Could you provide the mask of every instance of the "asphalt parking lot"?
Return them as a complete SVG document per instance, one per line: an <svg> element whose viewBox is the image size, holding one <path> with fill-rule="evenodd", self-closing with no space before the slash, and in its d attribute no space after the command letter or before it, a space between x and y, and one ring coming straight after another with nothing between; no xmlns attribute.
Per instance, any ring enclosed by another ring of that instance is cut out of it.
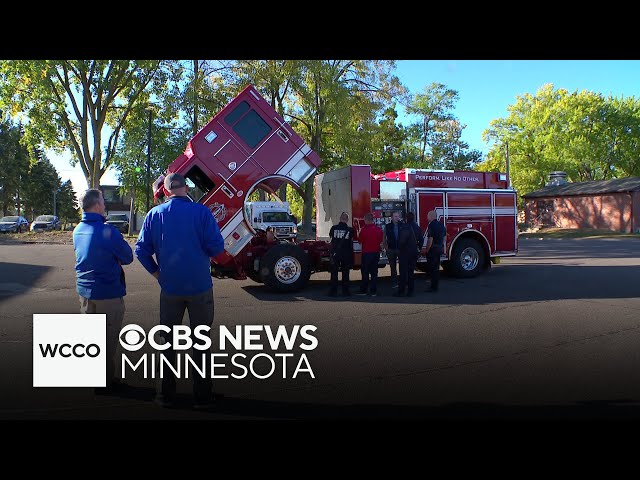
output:
<svg viewBox="0 0 640 480"><path fill-rule="evenodd" d="M486 273L474 279L443 278L439 294L423 293L425 278L419 273L417 295L412 298L392 298L388 267L382 270L378 297L327 298L328 273L314 274L308 288L296 294L276 294L250 280L214 279L215 324L229 326L255 324L276 326L315 325L318 347L307 354L315 379L305 372L291 379L292 366L283 379L280 364L271 378L215 379L218 407L207 413L190 409L190 384L180 384L181 405L169 411L150 405L155 381L136 376L126 379L132 388L117 396L95 396L90 388L33 388L32 383L32 314L37 313L78 313L73 250L71 245L6 243L0 246L0 387L4 393L0 402L0 419L234 419L343 418L592 417L640 418L640 240L633 238L521 240L519 256L505 259ZM159 286L137 261L127 267L126 322L150 328L158 321ZM354 288L360 272L352 273Z"/></svg>

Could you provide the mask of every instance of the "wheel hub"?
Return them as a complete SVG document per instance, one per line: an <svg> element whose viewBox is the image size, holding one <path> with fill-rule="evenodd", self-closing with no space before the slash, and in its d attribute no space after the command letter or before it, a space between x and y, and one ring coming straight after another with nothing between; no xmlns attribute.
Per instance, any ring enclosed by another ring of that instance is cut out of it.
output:
<svg viewBox="0 0 640 480"><path fill-rule="evenodd" d="M461 264L464 270L469 271L473 270L477 267L479 260L479 254L474 248L468 247L462 251L461 256Z"/></svg>
<svg viewBox="0 0 640 480"><path fill-rule="evenodd" d="M290 284L299 279L302 272L302 268L300 262L294 257L286 256L279 259L275 264L274 273L278 281L285 284Z"/></svg>

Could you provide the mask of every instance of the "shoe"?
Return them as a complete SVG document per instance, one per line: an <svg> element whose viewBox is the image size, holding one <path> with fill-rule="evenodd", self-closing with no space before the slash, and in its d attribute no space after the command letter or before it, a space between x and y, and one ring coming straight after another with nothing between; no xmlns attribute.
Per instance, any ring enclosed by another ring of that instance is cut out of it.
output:
<svg viewBox="0 0 640 480"><path fill-rule="evenodd" d="M431 293L435 293L439 290L436 289L428 288L424 291L427 292Z"/></svg>
<svg viewBox="0 0 640 480"><path fill-rule="evenodd" d="M397 284L392 284L392 289L400 288L399 287L399 285Z"/></svg>
<svg viewBox="0 0 640 480"><path fill-rule="evenodd" d="M407 292L406 296L409 297L413 297L414 295L414 293L412 292Z"/></svg>
<svg viewBox="0 0 640 480"><path fill-rule="evenodd" d="M377 297L377 293L374 292L369 295L372 297Z"/></svg>
<svg viewBox="0 0 640 480"><path fill-rule="evenodd" d="M392 294L393 297L403 297L405 296L404 292L402 292L398 291L398 292Z"/></svg>
<svg viewBox="0 0 640 480"><path fill-rule="evenodd" d="M348 291L344 292L343 291L343 296L346 297L352 296L352 294Z"/></svg>
<svg viewBox="0 0 640 480"><path fill-rule="evenodd" d="M162 394L157 394L153 401L154 405L155 405L162 408L169 408L173 406L173 402Z"/></svg>
<svg viewBox="0 0 640 480"><path fill-rule="evenodd" d="M355 295L360 296L368 295L368 293L366 292L359 292Z"/></svg>
<svg viewBox="0 0 640 480"><path fill-rule="evenodd" d="M337 297L337 292L332 292L330 291L327 295L331 297Z"/></svg>

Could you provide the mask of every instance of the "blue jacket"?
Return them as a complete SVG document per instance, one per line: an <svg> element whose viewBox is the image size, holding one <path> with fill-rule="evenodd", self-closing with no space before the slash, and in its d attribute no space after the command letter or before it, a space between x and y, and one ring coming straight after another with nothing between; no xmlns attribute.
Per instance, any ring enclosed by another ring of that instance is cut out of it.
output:
<svg viewBox="0 0 640 480"><path fill-rule="evenodd" d="M166 294L180 296L196 295L204 292L212 287L210 264L210 257L214 257L224 251L224 242L218 225L210 210L206 206L192 201L187 197L170 197L166 202L151 209L146 216L135 247L135 253L139 261L149 273L160 272L159 281L160 287Z"/></svg>
<svg viewBox="0 0 640 480"><path fill-rule="evenodd" d="M76 287L78 294L88 299L97 300L109 299L122 297L126 295L124 272L121 266L129 264L133 261L133 255L131 247L118 230L111 225L105 223L105 218L98 213L84 212L80 223L76 226L73 232L73 241L76 258L75 266L77 281Z"/></svg>

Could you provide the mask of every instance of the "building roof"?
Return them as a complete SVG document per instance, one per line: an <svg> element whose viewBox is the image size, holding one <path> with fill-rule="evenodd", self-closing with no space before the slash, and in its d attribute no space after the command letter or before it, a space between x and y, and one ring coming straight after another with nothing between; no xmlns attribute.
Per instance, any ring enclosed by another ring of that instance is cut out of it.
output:
<svg viewBox="0 0 640 480"><path fill-rule="evenodd" d="M521 197L525 198L535 198L585 195L593 195L613 193L620 193L636 191L640 191L640 177L629 177L609 180L578 182L571 182L566 184L547 186L541 189L526 194Z"/></svg>

